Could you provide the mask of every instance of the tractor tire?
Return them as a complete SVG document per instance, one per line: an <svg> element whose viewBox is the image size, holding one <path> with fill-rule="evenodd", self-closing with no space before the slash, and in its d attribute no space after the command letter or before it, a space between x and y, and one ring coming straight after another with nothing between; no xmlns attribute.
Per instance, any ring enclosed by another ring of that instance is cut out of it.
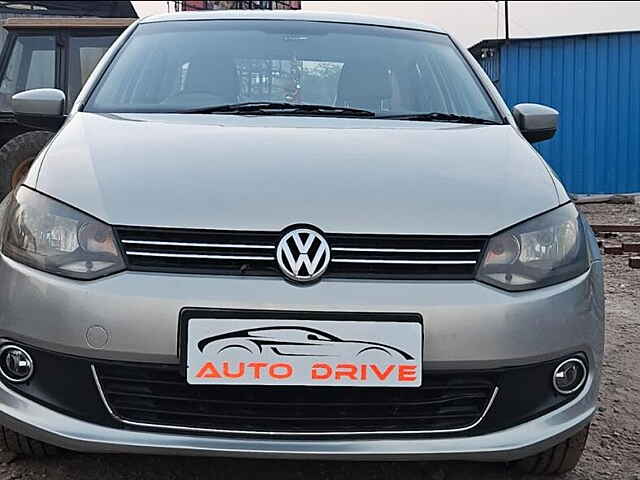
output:
<svg viewBox="0 0 640 480"><path fill-rule="evenodd" d="M584 451L589 432L589 425L572 437L557 445L545 451L533 456L525 458L513 463L512 466L518 471L525 474L542 475L558 475L568 472L576 467Z"/></svg>
<svg viewBox="0 0 640 480"><path fill-rule="evenodd" d="M46 131L30 131L17 136L5 143L0 150L0 200L22 182L35 158L54 134Z"/></svg>
<svg viewBox="0 0 640 480"><path fill-rule="evenodd" d="M0 426L0 450L11 452L21 456L38 457L44 457L57 455L59 451L56 447L22 435L11 430L3 426Z"/></svg>

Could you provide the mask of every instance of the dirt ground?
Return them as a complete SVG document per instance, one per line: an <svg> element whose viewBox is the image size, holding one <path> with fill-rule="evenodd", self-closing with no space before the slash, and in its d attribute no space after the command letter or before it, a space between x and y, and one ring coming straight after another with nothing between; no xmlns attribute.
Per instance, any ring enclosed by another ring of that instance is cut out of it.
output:
<svg viewBox="0 0 640 480"><path fill-rule="evenodd" d="M14 458L6 453L0 453L0 480L31 479L146 479L153 480L176 479L230 479L239 480L260 478L264 480L366 479L503 480L520 478L503 465L463 463L375 463L264 461L118 455L86 455L70 453L57 458L40 460ZM601 391L599 411L593 423L585 454L577 469L563 478L567 480L640 480L640 317L640 270L630 270L626 256L605 256L607 324L607 338L604 365L604 379ZM592 223L627 223L640 224L640 205L591 204L580 206ZM615 243L621 239L630 240L633 235L606 240Z"/></svg>

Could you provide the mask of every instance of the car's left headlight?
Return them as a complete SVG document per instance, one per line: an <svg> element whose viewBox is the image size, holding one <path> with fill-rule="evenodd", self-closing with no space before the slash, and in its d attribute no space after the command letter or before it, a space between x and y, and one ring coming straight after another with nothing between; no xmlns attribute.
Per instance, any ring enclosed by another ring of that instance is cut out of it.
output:
<svg viewBox="0 0 640 480"><path fill-rule="evenodd" d="M10 203L4 219L2 253L11 259L46 272L70 278L84 280L93 280L123 270L125 266L119 247L111 227L88 215L25 187L21 187L16 192Z"/></svg>
<svg viewBox="0 0 640 480"><path fill-rule="evenodd" d="M488 244L477 275L479 280L509 291L520 291L543 287L569 280L587 271L589 262L584 229L577 210L573 204L568 204L513 227L491 238Z"/></svg>

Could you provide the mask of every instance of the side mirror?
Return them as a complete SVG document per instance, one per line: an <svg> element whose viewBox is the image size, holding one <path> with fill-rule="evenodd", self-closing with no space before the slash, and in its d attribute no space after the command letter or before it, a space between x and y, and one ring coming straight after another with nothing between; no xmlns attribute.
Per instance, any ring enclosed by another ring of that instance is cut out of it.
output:
<svg viewBox="0 0 640 480"><path fill-rule="evenodd" d="M66 118L64 113L66 97L63 91L56 89L44 88L24 91L13 95L11 101L13 110L16 116L17 122L30 127L52 131L57 131L62 125Z"/></svg>
<svg viewBox="0 0 640 480"><path fill-rule="evenodd" d="M558 111L550 107L544 105L523 103L513 107L512 112L513 116L524 137L531 143L538 142L552 138L556 134L559 115Z"/></svg>

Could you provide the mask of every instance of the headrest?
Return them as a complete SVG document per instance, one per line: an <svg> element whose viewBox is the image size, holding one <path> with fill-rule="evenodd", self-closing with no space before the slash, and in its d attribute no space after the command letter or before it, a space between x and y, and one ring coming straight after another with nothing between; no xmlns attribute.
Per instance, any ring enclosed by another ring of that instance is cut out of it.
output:
<svg viewBox="0 0 640 480"><path fill-rule="evenodd" d="M198 56L197 60L193 60L189 66L184 91L188 93L205 93L223 97L237 98L239 90L239 86L235 64L231 58L214 56Z"/></svg>
<svg viewBox="0 0 640 480"><path fill-rule="evenodd" d="M338 86L338 104L342 105L347 104L380 103L381 100L391 98L392 94L392 89L390 76L388 66L377 63L375 59L371 59L368 61L361 61L345 63L342 70Z"/></svg>

